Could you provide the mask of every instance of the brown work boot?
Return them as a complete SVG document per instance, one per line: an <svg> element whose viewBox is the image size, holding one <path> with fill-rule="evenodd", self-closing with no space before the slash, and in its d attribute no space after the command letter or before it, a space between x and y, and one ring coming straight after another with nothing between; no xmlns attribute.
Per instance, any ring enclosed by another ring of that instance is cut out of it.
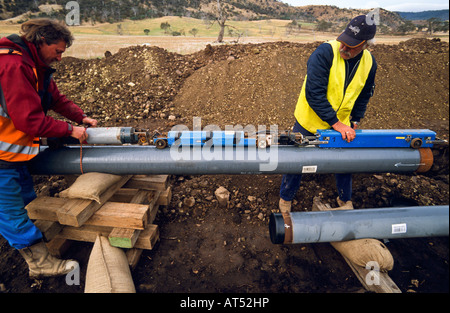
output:
<svg viewBox="0 0 450 313"><path fill-rule="evenodd" d="M279 208L281 213L289 213L291 211L292 201L286 201L281 198L280 199L279 204Z"/></svg>
<svg viewBox="0 0 450 313"><path fill-rule="evenodd" d="M339 208L339 209L344 210L353 210L354 208L351 200L346 202L342 201L338 196L337 199L336 198Z"/></svg>
<svg viewBox="0 0 450 313"><path fill-rule="evenodd" d="M65 275L69 273L74 269L79 266L78 262L74 260L62 260L55 257L50 254L45 243L42 241L34 245L23 249L18 250L23 257L27 263L29 267L29 276L32 278L55 277L56 276Z"/></svg>

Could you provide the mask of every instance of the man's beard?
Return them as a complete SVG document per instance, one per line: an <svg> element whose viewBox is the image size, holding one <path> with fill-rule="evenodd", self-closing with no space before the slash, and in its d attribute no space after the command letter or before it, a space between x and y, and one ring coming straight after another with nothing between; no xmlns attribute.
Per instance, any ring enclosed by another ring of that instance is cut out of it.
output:
<svg viewBox="0 0 450 313"><path fill-rule="evenodd" d="M350 52L346 51L342 49L339 50L341 54L343 54L348 57L350 58L351 56Z"/></svg>

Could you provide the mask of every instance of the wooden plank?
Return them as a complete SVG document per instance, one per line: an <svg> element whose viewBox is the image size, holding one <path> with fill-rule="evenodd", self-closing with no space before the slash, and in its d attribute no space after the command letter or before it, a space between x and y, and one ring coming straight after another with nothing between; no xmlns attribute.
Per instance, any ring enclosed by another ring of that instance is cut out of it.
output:
<svg viewBox="0 0 450 313"><path fill-rule="evenodd" d="M148 203L149 199L149 195L150 191L144 190L138 190L133 196L129 202L129 203L140 204Z"/></svg>
<svg viewBox="0 0 450 313"><path fill-rule="evenodd" d="M123 248L133 248L141 232L140 230L121 228L114 228L108 236L108 240L109 240L111 246Z"/></svg>
<svg viewBox="0 0 450 313"><path fill-rule="evenodd" d="M63 225L79 226L83 225L84 222L91 217L94 212L100 208L102 204L92 200L78 199L69 199L60 210L57 211L58 222Z"/></svg>
<svg viewBox="0 0 450 313"><path fill-rule="evenodd" d="M97 235L108 237L113 229L112 227L104 227L98 226L84 225L80 227L65 226L62 230L57 236L58 237L78 241L91 242L95 242ZM146 229L141 232L133 248L143 249L147 249L151 250L159 239L159 229L157 225L151 224L152 225L147 225Z"/></svg>
<svg viewBox="0 0 450 313"><path fill-rule="evenodd" d="M146 229L141 232L136 242L134 248L152 250L159 239L159 229L158 225L153 224L149 224Z"/></svg>
<svg viewBox="0 0 450 313"><path fill-rule="evenodd" d="M35 225L41 232L45 241L49 241L56 237L57 234L62 230L63 226L56 222L44 220L38 220L34 222Z"/></svg>
<svg viewBox="0 0 450 313"><path fill-rule="evenodd" d="M168 175L134 175L124 186L124 188L133 188L145 190L156 190L163 191L167 189L168 185Z"/></svg>
<svg viewBox="0 0 450 313"><path fill-rule="evenodd" d="M149 220L149 205L107 202L102 206L83 224L97 226L103 226L127 228L144 229ZM74 203L72 200L68 199L45 197L39 197L30 203L27 207L29 217L36 220L59 221L58 215L57 213L67 202Z"/></svg>
<svg viewBox="0 0 450 313"><path fill-rule="evenodd" d="M83 225L100 207L120 188L131 178L131 175L126 175L121 178L120 181L113 185L100 196L100 203L90 200L76 199L72 199L65 204L62 209L57 212L58 220L62 225L79 226Z"/></svg>
<svg viewBox="0 0 450 313"><path fill-rule="evenodd" d="M377 293L401 293L401 291L394 281L389 277L388 273L378 271L374 271L370 273L371 271L363 267L358 266L353 263L345 257L343 256L344 259L355 274L358 279L366 290ZM367 276L370 275L377 275L372 281L372 276Z"/></svg>
<svg viewBox="0 0 450 313"><path fill-rule="evenodd" d="M50 241L46 244L50 254L61 259L64 254L69 248L72 242L72 241L57 236Z"/></svg>
<svg viewBox="0 0 450 313"><path fill-rule="evenodd" d="M84 225L80 227L68 226L64 227L57 237L78 241L89 242L95 242L98 235L107 237L112 230L112 227L93 226L89 225Z"/></svg>
<svg viewBox="0 0 450 313"><path fill-rule="evenodd" d="M140 258L143 251L142 249L132 248L133 249L128 249L126 252L127 259L131 270L134 270L136 267L138 263Z"/></svg>
<svg viewBox="0 0 450 313"><path fill-rule="evenodd" d="M149 199L150 203L149 206L148 223L151 225L156 217L157 212L159 208L159 205L157 205L157 202L159 198L161 191L152 191L149 195Z"/></svg>
<svg viewBox="0 0 450 313"><path fill-rule="evenodd" d="M135 203L143 203L147 204L148 208L148 224L152 224L156 216L157 211L159 207L158 202L159 196L160 198L161 191L153 190L142 190L136 189L122 188L116 192L116 194L109 200L119 201L123 202L123 201ZM124 225L123 224L122 228L133 228Z"/></svg>
<svg viewBox="0 0 450 313"><path fill-rule="evenodd" d="M324 211L331 210L331 206L328 204L324 204L321 202L319 197L314 197L313 202L312 211Z"/></svg>
<svg viewBox="0 0 450 313"><path fill-rule="evenodd" d="M107 202L84 223L86 225L115 227L122 228L139 229L143 230L146 226L148 222L148 205L129 203Z"/></svg>
<svg viewBox="0 0 450 313"><path fill-rule="evenodd" d="M389 276L388 273L378 271L373 274L378 274L377 280L372 282L371 280L366 281L366 278L370 271L364 267L358 266L353 263L344 256L342 256L354 273L365 289L372 292L381 293L401 293L401 291L395 283ZM313 202L312 211L326 211L331 209L330 204L324 204L321 202L319 197L314 197Z"/></svg>
<svg viewBox="0 0 450 313"><path fill-rule="evenodd" d="M116 202L121 202L130 203L137 195L138 193L141 197L146 193L150 193L151 191L137 189L135 188L120 188L110 199L109 201ZM133 202L136 203L142 203L140 204L148 203L148 198L143 198L145 199L139 199L143 202Z"/></svg>
<svg viewBox="0 0 450 313"><path fill-rule="evenodd" d="M27 211L29 218L34 220L37 219L52 221L58 221L57 212L64 206L68 199L57 198L53 197L42 196L37 198L31 202L25 207Z"/></svg>
<svg viewBox="0 0 450 313"><path fill-rule="evenodd" d="M129 203L133 197L135 193L137 193L139 189L124 188L120 188L109 200L109 201L116 202L122 202Z"/></svg>
<svg viewBox="0 0 450 313"><path fill-rule="evenodd" d="M172 189L170 185L166 190L162 191L158 198L157 205L168 206L170 203L172 196Z"/></svg>

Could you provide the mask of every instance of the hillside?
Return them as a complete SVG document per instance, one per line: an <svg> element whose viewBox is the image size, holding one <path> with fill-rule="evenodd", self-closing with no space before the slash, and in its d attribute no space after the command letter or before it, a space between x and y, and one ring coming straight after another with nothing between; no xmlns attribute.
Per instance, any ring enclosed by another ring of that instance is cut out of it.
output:
<svg viewBox="0 0 450 313"><path fill-rule="evenodd" d="M449 19L449 11L448 9L446 10L434 10L419 12L395 12L397 13L403 18L407 20L417 21L418 20L427 20L431 18L436 18L442 21L448 21Z"/></svg>
<svg viewBox="0 0 450 313"><path fill-rule="evenodd" d="M106 22L110 23L119 22L125 19L139 20L167 16L180 16L212 21L217 15L217 2L213 0L143 0L138 2L130 0L95 0L91 1L83 0L78 0L80 7L82 23L97 23ZM230 20L240 21L273 19L294 20L305 22L316 22L320 20L331 22L336 26L340 27L347 22L350 18L360 14L366 14L370 10L357 10L341 9L337 7L321 5L293 7L280 1L272 0L261 1L257 0L221 0L223 12ZM19 16L21 17L15 20L22 22L34 16L46 16L63 19L68 12L64 9L67 0L57 0L51 1L39 0L30 1L24 0L14 0L10 1L0 0L0 19L6 19ZM381 9L381 22L388 27L396 27L402 24L403 20L398 14Z"/></svg>
<svg viewBox="0 0 450 313"><path fill-rule="evenodd" d="M210 0L143 0L138 2L130 0L77 0L80 6L82 18L85 21L90 20L107 22L116 21L123 19L138 19L153 18L171 15L174 16L182 16L200 18L207 18L211 15L214 15L217 7L216 1ZM286 19L303 17L303 11L279 1L273 0L262 1L254 0L223 0L224 10L229 16L238 19L254 19L277 18ZM0 19L4 19L14 17L26 13L39 13L41 5L47 5L51 2L44 0L14 0L10 1L0 0ZM50 3L60 6L60 10L56 9L48 15L59 16L66 13L63 8L68 1L65 0L55 0Z"/></svg>
<svg viewBox="0 0 450 313"><path fill-rule="evenodd" d="M336 23L342 25L346 25L351 18L358 15L366 14L371 10L349 9L342 9L335 6L323 5L308 5L310 6L297 7L302 11L313 16L315 20L324 20L329 22ZM380 22L384 25L390 27L396 27L402 24L403 22L402 18L398 14L394 12L388 11L384 9L380 9Z"/></svg>

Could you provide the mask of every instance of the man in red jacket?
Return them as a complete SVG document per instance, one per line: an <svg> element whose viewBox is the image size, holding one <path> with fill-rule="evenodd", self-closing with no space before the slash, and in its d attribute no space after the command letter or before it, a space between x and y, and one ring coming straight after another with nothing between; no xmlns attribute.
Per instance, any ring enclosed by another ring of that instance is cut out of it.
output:
<svg viewBox="0 0 450 313"><path fill-rule="evenodd" d="M59 22L48 19L37 19L22 24L22 36L13 35L0 39L0 233L11 246L19 250L29 266L29 273L31 277L59 276L69 273L76 266L76 261L56 259L49 254L40 232L28 217L25 206L35 198L32 178L27 169L27 162L39 153L39 137L64 137L71 136L83 142L88 138L85 128L54 119L47 115L48 110L52 110L78 124L84 124L95 127L98 122L86 116L82 110L60 93L51 75L56 71L49 66L53 63L59 61L66 48L72 44L73 38L68 28Z"/></svg>

